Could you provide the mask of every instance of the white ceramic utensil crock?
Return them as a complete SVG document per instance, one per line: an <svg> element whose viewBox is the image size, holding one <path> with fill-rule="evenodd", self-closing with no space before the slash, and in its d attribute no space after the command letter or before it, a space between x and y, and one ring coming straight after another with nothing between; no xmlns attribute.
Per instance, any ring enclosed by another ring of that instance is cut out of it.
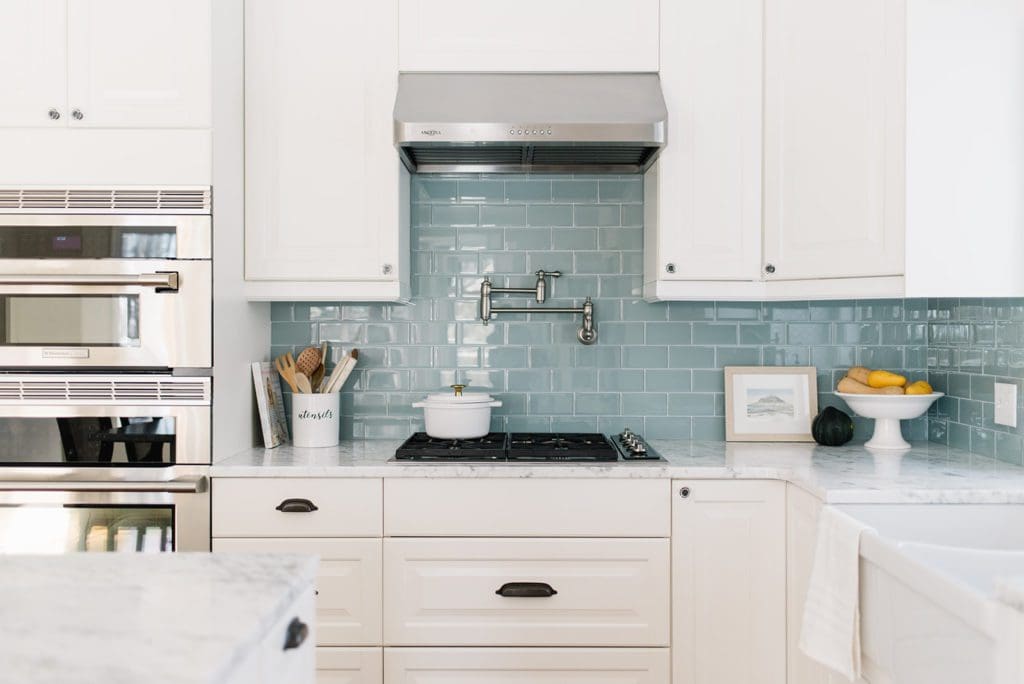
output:
<svg viewBox="0 0 1024 684"><path fill-rule="evenodd" d="M483 437L490 432L491 409L502 405L501 401L495 400L490 395L474 393L463 393L465 385L451 385L454 393L435 393L430 395L423 401L412 404L416 408L424 408L425 431L430 437L440 439L471 439Z"/></svg>

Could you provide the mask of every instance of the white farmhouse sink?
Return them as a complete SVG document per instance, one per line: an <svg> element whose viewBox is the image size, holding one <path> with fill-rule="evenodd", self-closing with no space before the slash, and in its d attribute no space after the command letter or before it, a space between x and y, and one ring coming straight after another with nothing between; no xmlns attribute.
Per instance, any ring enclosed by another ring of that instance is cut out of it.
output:
<svg viewBox="0 0 1024 684"><path fill-rule="evenodd" d="M876 532L863 535L861 547L861 626L865 678L873 684L1021 684L1024 655L1021 651L1024 615L999 601L994 594L997 578L1024 576L1024 505L867 505L839 505L841 510L874 528Z"/></svg>

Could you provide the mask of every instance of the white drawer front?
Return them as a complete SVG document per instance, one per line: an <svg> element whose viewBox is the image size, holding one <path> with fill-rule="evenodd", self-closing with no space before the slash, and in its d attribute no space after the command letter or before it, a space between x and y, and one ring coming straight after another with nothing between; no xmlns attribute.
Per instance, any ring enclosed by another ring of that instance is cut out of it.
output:
<svg viewBox="0 0 1024 684"><path fill-rule="evenodd" d="M269 552L315 554L320 556L319 570L315 581L316 601L317 644L328 646L359 645L380 645L381 638L381 539L345 539L341 540L299 539L213 539L213 552Z"/></svg>
<svg viewBox="0 0 1024 684"><path fill-rule="evenodd" d="M385 483L385 536L572 537L668 537L670 530L670 481L663 479L444 479L388 479Z"/></svg>
<svg viewBox="0 0 1024 684"><path fill-rule="evenodd" d="M318 648L316 655L317 670L316 675L316 684L381 684L383 676L382 648Z"/></svg>
<svg viewBox="0 0 1024 684"><path fill-rule="evenodd" d="M215 537L381 537L382 503L382 482L376 479L243 478L215 478L212 487L212 533ZM293 500L288 508L302 509L309 501L317 510L285 512L277 508L288 500Z"/></svg>
<svg viewBox="0 0 1024 684"><path fill-rule="evenodd" d="M655 539L386 539L384 543L384 639L386 645L469 646L663 646L669 643L669 540ZM547 584L558 593L551 596L511 597L496 593L506 583Z"/></svg>
<svg viewBox="0 0 1024 684"><path fill-rule="evenodd" d="M547 684L668 684L670 675L668 649L568 649L546 648L525 649L509 648L432 648L424 649L386 648L384 653L385 679L386 684Z"/></svg>

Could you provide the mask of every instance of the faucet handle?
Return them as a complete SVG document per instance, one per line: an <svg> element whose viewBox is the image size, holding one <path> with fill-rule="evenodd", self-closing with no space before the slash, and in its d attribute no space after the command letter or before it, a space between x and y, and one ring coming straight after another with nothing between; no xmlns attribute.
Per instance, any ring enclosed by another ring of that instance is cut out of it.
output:
<svg viewBox="0 0 1024 684"><path fill-rule="evenodd" d="M561 271L546 271L542 269L536 272L538 279L542 279L548 276L555 278L561 277Z"/></svg>

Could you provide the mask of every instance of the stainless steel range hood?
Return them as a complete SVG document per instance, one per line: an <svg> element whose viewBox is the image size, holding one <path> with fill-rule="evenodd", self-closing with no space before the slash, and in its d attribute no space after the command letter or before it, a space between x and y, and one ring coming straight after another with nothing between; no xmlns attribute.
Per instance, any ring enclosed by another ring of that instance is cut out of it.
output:
<svg viewBox="0 0 1024 684"><path fill-rule="evenodd" d="M395 143L404 164L411 171L423 173L456 172L642 173L652 164L666 143L667 112L657 74L608 74L408 73L400 75L394 114Z"/></svg>

